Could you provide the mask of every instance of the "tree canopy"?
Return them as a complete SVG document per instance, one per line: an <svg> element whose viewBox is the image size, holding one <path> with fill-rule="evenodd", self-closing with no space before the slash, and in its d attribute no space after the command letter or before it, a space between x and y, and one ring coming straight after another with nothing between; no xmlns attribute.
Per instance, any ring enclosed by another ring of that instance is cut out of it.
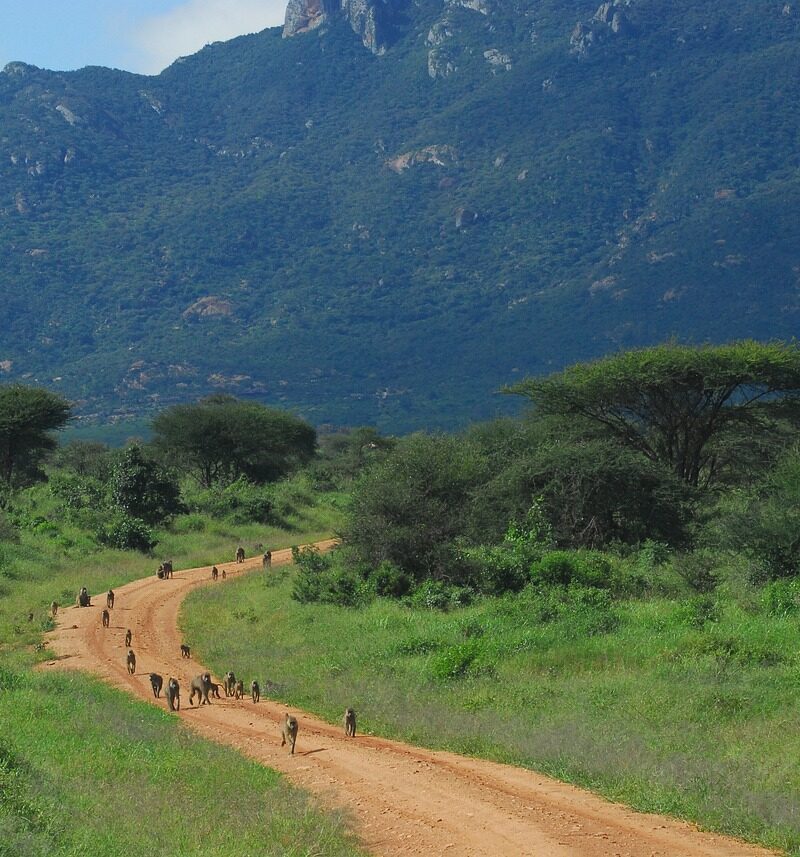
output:
<svg viewBox="0 0 800 857"><path fill-rule="evenodd" d="M215 395L194 404L174 406L161 413L153 420L154 444L177 466L194 475L200 484L207 487L217 483L225 484L242 476L258 484L277 480L297 466L311 459L316 448L316 430L305 421L286 412L225 395Z"/></svg>
<svg viewBox="0 0 800 857"><path fill-rule="evenodd" d="M795 344L742 341L720 346L695 347L673 343L625 352L588 363L577 364L544 379L529 378L507 388L506 392L524 396L534 403L538 412L583 417L603 426L618 440L655 462L667 464L680 479L693 486L715 482L730 455L735 455L741 433L755 430L768 431L777 413L797 404L800 387L800 348Z"/></svg>
<svg viewBox="0 0 800 857"><path fill-rule="evenodd" d="M57 446L51 432L65 426L70 417L70 405L62 396L42 388L27 387L22 385L2 385L0 389L0 480L9 488L25 475L35 472L38 464L44 454Z"/></svg>

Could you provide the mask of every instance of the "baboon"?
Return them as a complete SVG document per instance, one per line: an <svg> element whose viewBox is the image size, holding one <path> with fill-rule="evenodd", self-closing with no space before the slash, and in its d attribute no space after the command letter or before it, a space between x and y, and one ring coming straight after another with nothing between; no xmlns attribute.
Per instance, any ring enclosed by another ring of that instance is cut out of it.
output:
<svg viewBox="0 0 800 857"><path fill-rule="evenodd" d="M149 675L151 685L155 698L159 698L160 694L163 684L163 680L162 676L152 671Z"/></svg>
<svg viewBox="0 0 800 857"><path fill-rule="evenodd" d="M233 671L228 671L223 678L223 687L227 698L233 695L235 689L236 679Z"/></svg>
<svg viewBox="0 0 800 857"><path fill-rule="evenodd" d="M343 719L344 730L347 737L355 737L356 733L356 715L354 709L348 706L345 711Z"/></svg>
<svg viewBox="0 0 800 857"><path fill-rule="evenodd" d="M173 577L173 560L169 560L162 563L162 568L163 574L165 579Z"/></svg>
<svg viewBox="0 0 800 857"><path fill-rule="evenodd" d="M52 601L50 607L51 617L55 618L57 614L59 606L57 602L56 601Z"/></svg>
<svg viewBox="0 0 800 857"><path fill-rule="evenodd" d="M114 590L110 589L107 594L107 608L112 609L114 608L115 595Z"/></svg>
<svg viewBox="0 0 800 857"><path fill-rule="evenodd" d="M262 565L265 570L271 568L272 559L272 555L270 549L263 554Z"/></svg>
<svg viewBox="0 0 800 857"><path fill-rule="evenodd" d="M245 552L243 547L239 546L236 551L236 563L243 563L245 558Z"/></svg>
<svg viewBox="0 0 800 857"><path fill-rule="evenodd" d="M190 650L190 646L183 644L181 644L180 649L182 658L191 658Z"/></svg>
<svg viewBox="0 0 800 857"><path fill-rule="evenodd" d="M287 712L285 719L281 725L281 736L282 734L281 746L283 746L288 742L291 748L290 753L294 755L295 745L298 729L298 723L296 718Z"/></svg>
<svg viewBox="0 0 800 857"><path fill-rule="evenodd" d="M243 680L240 679L235 683L234 698L238 700L239 699L243 699L243 688L244 690Z"/></svg>
<svg viewBox="0 0 800 857"><path fill-rule="evenodd" d="M219 573L218 568L214 565L211 570L211 574L212 580L216 581L218 578Z"/></svg>
<svg viewBox="0 0 800 857"><path fill-rule="evenodd" d="M220 684L212 682L211 681L210 688L211 697L219 699L221 698L220 693Z"/></svg>
<svg viewBox="0 0 800 857"><path fill-rule="evenodd" d="M124 643L125 647L130 647L132 639L132 633L131 629L127 629L125 636L125 641Z"/></svg>
<svg viewBox="0 0 800 857"><path fill-rule="evenodd" d="M91 600L87 589L84 585L81 589L77 597L77 602L78 606L82 607L86 607L91 606Z"/></svg>
<svg viewBox="0 0 800 857"><path fill-rule="evenodd" d="M32 622L34 618L34 614L33 612L29 612L28 617L28 622Z"/></svg>
<svg viewBox="0 0 800 857"><path fill-rule="evenodd" d="M134 653L132 649L129 649L126 660L127 668L128 671L131 675L135 673L136 665L136 658Z"/></svg>
<svg viewBox="0 0 800 857"><path fill-rule="evenodd" d="M263 551L264 547L262 543L259 542L254 545L254 551L257 553Z"/></svg>
<svg viewBox="0 0 800 857"><path fill-rule="evenodd" d="M226 578L226 571L223 567L221 574L222 579L225 580Z"/></svg>
<svg viewBox="0 0 800 857"><path fill-rule="evenodd" d="M163 565L159 565L159 566L156 573L158 579L164 579L164 574Z"/></svg>
<svg viewBox="0 0 800 857"><path fill-rule="evenodd" d="M199 704L211 704L208 696L211 684L211 678L210 673L205 672L192 679L190 686L190 694L189 701L191 706L196 693L200 701Z"/></svg>
<svg viewBox="0 0 800 857"><path fill-rule="evenodd" d="M178 681L174 678L170 678L167 687L165 694L169 710L172 711L180 711L180 689Z"/></svg>
<svg viewBox="0 0 800 857"><path fill-rule="evenodd" d="M254 679L251 684L251 695L253 703L258 703L260 700L260 688L259 683Z"/></svg>
<svg viewBox="0 0 800 857"><path fill-rule="evenodd" d="M102 614L102 628L108 628L110 623L110 614L108 609L103 609Z"/></svg>

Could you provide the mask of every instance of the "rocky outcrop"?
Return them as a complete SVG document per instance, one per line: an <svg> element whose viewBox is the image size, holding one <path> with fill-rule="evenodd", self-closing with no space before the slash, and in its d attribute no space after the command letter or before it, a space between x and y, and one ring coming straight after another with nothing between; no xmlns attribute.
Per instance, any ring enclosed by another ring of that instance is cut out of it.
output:
<svg viewBox="0 0 800 857"><path fill-rule="evenodd" d="M434 48L428 52L428 74L432 79L448 77L456 71L457 67L451 55L446 49L438 48Z"/></svg>
<svg viewBox="0 0 800 857"><path fill-rule="evenodd" d="M599 5L591 20L577 23L570 36L570 52L580 57L585 56L593 46L610 36L623 36L630 33L633 28L625 10L632 4L633 0L608 0Z"/></svg>
<svg viewBox="0 0 800 857"><path fill-rule="evenodd" d="M383 54L391 40L394 17L390 0L289 0L286 11L283 36L290 37L313 30L335 17L340 16L345 18L366 47L374 54L379 55Z"/></svg>
<svg viewBox="0 0 800 857"><path fill-rule="evenodd" d="M418 150L404 153L396 156L384 162L386 167L399 174L411 167L423 164L431 164L442 167L455 163L457 159L457 154L454 148L448 145L431 145Z"/></svg>

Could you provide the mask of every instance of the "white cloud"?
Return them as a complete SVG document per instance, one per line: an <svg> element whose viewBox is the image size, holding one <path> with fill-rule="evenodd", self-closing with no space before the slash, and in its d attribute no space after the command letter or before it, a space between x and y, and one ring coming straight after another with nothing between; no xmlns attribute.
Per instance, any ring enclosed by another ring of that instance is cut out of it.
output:
<svg viewBox="0 0 800 857"><path fill-rule="evenodd" d="M132 39L139 58L136 64L141 72L151 74L158 73L180 56L186 56L199 50L208 43L230 39L239 35L256 32L283 23L287 0L188 0L170 11L144 18L134 25Z"/></svg>

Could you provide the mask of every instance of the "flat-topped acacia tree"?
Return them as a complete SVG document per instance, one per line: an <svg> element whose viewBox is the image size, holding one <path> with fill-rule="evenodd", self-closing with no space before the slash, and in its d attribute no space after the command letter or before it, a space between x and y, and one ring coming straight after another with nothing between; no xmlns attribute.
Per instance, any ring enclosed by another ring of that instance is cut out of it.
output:
<svg viewBox="0 0 800 857"><path fill-rule="evenodd" d="M718 476L724 459L736 453L732 441L744 432L770 432L777 413L800 413L800 347L795 343L745 341L716 346L706 345L695 347L673 343L628 351L591 362L577 364L545 378L528 378L504 389L532 400L538 413L582 417L601 425L622 443L653 461L668 465L680 479L693 486L712 484Z"/></svg>

